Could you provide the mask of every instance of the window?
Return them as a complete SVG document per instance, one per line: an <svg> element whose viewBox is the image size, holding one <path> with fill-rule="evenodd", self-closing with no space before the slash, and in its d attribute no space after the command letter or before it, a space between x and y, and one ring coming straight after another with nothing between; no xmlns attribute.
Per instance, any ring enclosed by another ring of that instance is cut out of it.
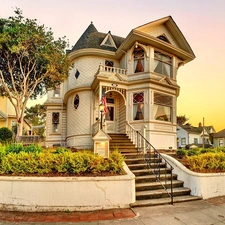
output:
<svg viewBox="0 0 225 225"><path fill-rule="evenodd" d="M54 97L59 97L60 95L60 85L59 85L55 88L54 93Z"/></svg>
<svg viewBox="0 0 225 225"><path fill-rule="evenodd" d="M166 36L162 35L158 36L157 38L168 43L170 43Z"/></svg>
<svg viewBox="0 0 225 225"><path fill-rule="evenodd" d="M186 145L186 138L181 138L181 145Z"/></svg>
<svg viewBox="0 0 225 225"><path fill-rule="evenodd" d="M57 133L59 130L59 114L60 116L59 112L53 112L52 115L52 123L53 133Z"/></svg>
<svg viewBox="0 0 225 225"><path fill-rule="evenodd" d="M155 51L154 56L154 72L170 77L172 77L172 57L169 56L157 51Z"/></svg>
<svg viewBox="0 0 225 225"><path fill-rule="evenodd" d="M154 119L157 120L171 122L172 114L171 116L172 106L172 97L170 96L165 95L158 93L154 93L154 109L153 113L154 115Z"/></svg>
<svg viewBox="0 0 225 225"><path fill-rule="evenodd" d="M194 138L194 144L198 144L198 138Z"/></svg>
<svg viewBox="0 0 225 225"><path fill-rule="evenodd" d="M219 139L219 146L224 146L224 139Z"/></svg>
<svg viewBox="0 0 225 225"><path fill-rule="evenodd" d="M79 105L79 95L76 94L75 98L74 99L74 108L77 109Z"/></svg>
<svg viewBox="0 0 225 225"><path fill-rule="evenodd" d="M135 48L134 53L133 51L134 63L134 73L143 72L144 70L144 59L145 55L144 54L144 50L141 48Z"/></svg>
<svg viewBox="0 0 225 225"><path fill-rule="evenodd" d="M105 71L112 72L113 72L114 68L113 70L114 64L114 63L115 62L111 61L106 60L105 63Z"/></svg>
<svg viewBox="0 0 225 225"><path fill-rule="evenodd" d="M142 92L138 93L134 93L133 96L133 119L136 120L143 120L144 118L144 93Z"/></svg>
<svg viewBox="0 0 225 225"><path fill-rule="evenodd" d="M105 115L105 119L108 121L114 121L114 107L112 106L108 106L107 109L107 111Z"/></svg>
<svg viewBox="0 0 225 225"><path fill-rule="evenodd" d="M114 66L114 62L112 61L106 60L105 62L105 66L113 67Z"/></svg>

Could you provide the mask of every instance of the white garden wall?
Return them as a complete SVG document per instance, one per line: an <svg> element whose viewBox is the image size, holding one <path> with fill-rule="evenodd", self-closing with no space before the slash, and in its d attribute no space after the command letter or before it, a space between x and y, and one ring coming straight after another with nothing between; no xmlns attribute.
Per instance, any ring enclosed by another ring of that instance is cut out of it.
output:
<svg viewBox="0 0 225 225"><path fill-rule="evenodd" d="M129 207L129 204L135 202L135 177L125 165L124 168L128 175L124 175L105 177L38 177L0 176L0 210L31 211L63 211L67 210L74 211L78 211L93 210L111 208L120 208Z"/></svg>
<svg viewBox="0 0 225 225"><path fill-rule="evenodd" d="M176 160L173 158L167 155L163 154L163 157L168 160L168 161L174 168L173 173L177 174L178 176L178 180L180 180L184 181L184 187L187 187L191 189L191 195L197 196L201 196L204 199L206 199L219 196L224 196L225 194L225 173L198 173L191 171L184 166Z"/></svg>

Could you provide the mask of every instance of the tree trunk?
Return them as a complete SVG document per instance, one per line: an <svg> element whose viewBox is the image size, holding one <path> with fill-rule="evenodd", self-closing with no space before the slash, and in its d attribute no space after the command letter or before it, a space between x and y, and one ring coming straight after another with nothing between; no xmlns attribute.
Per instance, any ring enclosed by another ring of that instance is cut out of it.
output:
<svg viewBox="0 0 225 225"><path fill-rule="evenodd" d="M16 142L19 142L20 140L20 136L22 136L23 132L23 118L22 120L20 119L18 120L17 121L17 131L16 138Z"/></svg>

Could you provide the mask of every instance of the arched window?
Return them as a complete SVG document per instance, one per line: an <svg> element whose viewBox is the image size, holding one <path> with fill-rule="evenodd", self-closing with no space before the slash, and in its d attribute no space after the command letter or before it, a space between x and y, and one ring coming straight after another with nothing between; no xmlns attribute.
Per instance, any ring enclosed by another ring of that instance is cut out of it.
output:
<svg viewBox="0 0 225 225"><path fill-rule="evenodd" d="M77 109L79 105L79 97L76 93L76 95L74 99L74 108Z"/></svg>
<svg viewBox="0 0 225 225"><path fill-rule="evenodd" d="M144 60L145 56L144 51L142 48L138 47L139 48L135 48L133 53L134 65L134 73L143 72L144 70Z"/></svg>

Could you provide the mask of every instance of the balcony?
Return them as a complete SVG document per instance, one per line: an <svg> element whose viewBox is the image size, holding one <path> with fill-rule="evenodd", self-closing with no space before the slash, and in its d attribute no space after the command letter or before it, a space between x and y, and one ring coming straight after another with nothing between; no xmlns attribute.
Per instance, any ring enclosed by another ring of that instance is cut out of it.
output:
<svg viewBox="0 0 225 225"><path fill-rule="evenodd" d="M101 64L100 63L99 68L97 74L97 75L100 74L104 73L104 74L108 73L113 74L117 74L126 75L127 70L125 69L115 67L105 66Z"/></svg>

